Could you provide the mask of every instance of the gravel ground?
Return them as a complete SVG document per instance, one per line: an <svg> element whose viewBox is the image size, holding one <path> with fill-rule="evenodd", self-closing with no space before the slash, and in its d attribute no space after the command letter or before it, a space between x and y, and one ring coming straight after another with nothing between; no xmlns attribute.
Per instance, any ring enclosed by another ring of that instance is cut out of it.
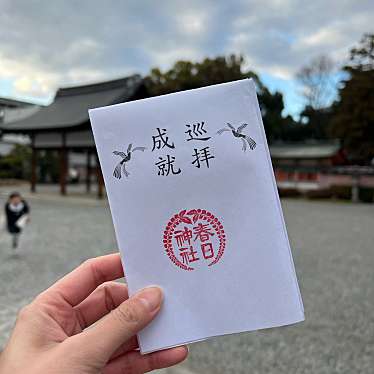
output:
<svg viewBox="0 0 374 374"><path fill-rule="evenodd" d="M183 374L196 373L286 373L373 373L374 359L374 205L327 202L312 202L300 200L282 200L306 313L306 322L292 326L219 338L195 344L190 347L190 358L178 368L166 372ZM11 253L9 238L1 231L0 238L0 349L4 345L15 318L17 310L59 277L90 257L112 252L116 247L110 215L106 203L91 199L65 198L31 199L32 221L21 239L21 249L15 254ZM0 205L4 204L4 199L0 198Z"/></svg>

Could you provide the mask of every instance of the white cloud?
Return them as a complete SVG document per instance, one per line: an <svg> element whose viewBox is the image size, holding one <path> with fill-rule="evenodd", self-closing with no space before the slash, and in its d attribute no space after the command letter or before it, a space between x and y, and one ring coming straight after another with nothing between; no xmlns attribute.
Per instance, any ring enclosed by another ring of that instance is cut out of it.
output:
<svg viewBox="0 0 374 374"><path fill-rule="evenodd" d="M248 68L280 78L290 80L298 69L317 55L327 53L337 60L346 58L349 48L358 41L363 33L372 30L374 5L373 1L340 0L322 1L270 0L265 3L261 0L239 0L232 2L213 0L198 1L166 0L162 2L152 3L142 0L122 2L108 0L104 3L98 0L91 0L89 9L84 2L74 3L61 1L47 2L42 6L29 2L20 3L10 0L3 0L0 16L0 78L14 83L12 94L49 98L57 87L108 79L136 72L146 74L151 67L158 66L164 69L169 68L176 60L185 59L197 60L206 57L240 52L245 55Z"/></svg>
<svg viewBox="0 0 374 374"><path fill-rule="evenodd" d="M199 12L200 13L194 12L189 12L180 15L178 23L180 31L186 35L197 36L202 36L206 29L206 14Z"/></svg>
<svg viewBox="0 0 374 374"><path fill-rule="evenodd" d="M65 50L61 51L62 57L68 59L70 63L77 62L89 58L89 59L96 58L103 52L102 46L96 41L90 38L85 37L75 40L73 40L71 44Z"/></svg>
<svg viewBox="0 0 374 374"><path fill-rule="evenodd" d="M179 48L177 47L171 50L162 50L164 49L159 50L155 49L149 52L151 57L154 62L154 65L163 69L167 69L171 67L173 63L179 60L196 60L203 57L198 49L181 47Z"/></svg>
<svg viewBox="0 0 374 374"><path fill-rule="evenodd" d="M330 27L328 28L323 28L312 34L300 39L299 44L302 48L306 49L310 47L315 47L315 46L319 47L323 45L332 46L340 43L342 39L342 35L337 32L339 31Z"/></svg>
<svg viewBox="0 0 374 374"><path fill-rule="evenodd" d="M292 70L287 68L287 67L278 66L274 65L271 65L267 67L266 70L268 73L268 74L272 75L277 78L283 79L284 80L288 80L292 79L293 75L293 74Z"/></svg>
<svg viewBox="0 0 374 374"><path fill-rule="evenodd" d="M10 95L19 96L25 95L37 98L44 98L49 99L51 95L57 86L59 79L59 75L57 72L47 71L38 67L27 61L19 61L7 58L1 55L0 56L1 63L0 72L1 76L13 81L13 90Z"/></svg>
<svg viewBox="0 0 374 374"><path fill-rule="evenodd" d="M39 97L40 96L44 96L48 94L50 90L50 88L47 83L43 81L40 77L25 76L21 76L14 81L14 88L17 92L21 94L25 94Z"/></svg>

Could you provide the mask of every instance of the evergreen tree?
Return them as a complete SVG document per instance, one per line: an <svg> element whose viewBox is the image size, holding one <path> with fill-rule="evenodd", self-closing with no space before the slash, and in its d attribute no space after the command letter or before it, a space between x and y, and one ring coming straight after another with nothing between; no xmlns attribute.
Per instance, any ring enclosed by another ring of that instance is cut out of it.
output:
<svg viewBox="0 0 374 374"><path fill-rule="evenodd" d="M213 59L207 58L200 62L180 61L176 62L170 70L163 72L157 68L152 69L149 76L146 79L147 86L151 95L160 95L180 91L247 78L253 78L256 85L266 133L269 141L275 140L280 138L286 129L288 123L293 121L291 117L283 118L282 113L284 108L283 97L280 92L271 93L263 84L257 74L249 70L245 70L243 66L245 62L242 56L232 55L228 57L218 57Z"/></svg>
<svg viewBox="0 0 374 374"><path fill-rule="evenodd" d="M344 69L348 77L343 83L339 91L339 99L334 105L334 114L330 130L332 136L340 138L352 161L360 163L369 163L374 157L374 34L365 34L357 48L353 48L350 53L350 63Z"/></svg>

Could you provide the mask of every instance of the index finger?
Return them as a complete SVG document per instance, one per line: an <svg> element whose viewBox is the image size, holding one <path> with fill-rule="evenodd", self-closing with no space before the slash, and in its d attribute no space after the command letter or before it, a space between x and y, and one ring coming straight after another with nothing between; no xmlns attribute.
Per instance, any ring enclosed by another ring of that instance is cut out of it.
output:
<svg viewBox="0 0 374 374"><path fill-rule="evenodd" d="M79 304L82 301L98 287L102 283L123 277L123 269L121 263L120 255L117 253L90 259L86 261L78 267L58 281L44 292L44 296L50 296L62 298L72 306Z"/></svg>

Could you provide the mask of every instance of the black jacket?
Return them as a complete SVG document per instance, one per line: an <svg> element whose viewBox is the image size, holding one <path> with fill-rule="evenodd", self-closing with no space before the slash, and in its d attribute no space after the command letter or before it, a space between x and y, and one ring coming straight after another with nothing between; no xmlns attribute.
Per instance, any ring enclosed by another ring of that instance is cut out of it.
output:
<svg viewBox="0 0 374 374"><path fill-rule="evenodd" d="M5 211L7 219L7 227L9 232L12 233L17 233L21 232L21 229L17 226L16 225L17 220L22 216L29 213L30 210L28 205L26 201L22 200L23 207L18 211L15 211L11 209L10 204L8 201L5 206Z"/></svg>

